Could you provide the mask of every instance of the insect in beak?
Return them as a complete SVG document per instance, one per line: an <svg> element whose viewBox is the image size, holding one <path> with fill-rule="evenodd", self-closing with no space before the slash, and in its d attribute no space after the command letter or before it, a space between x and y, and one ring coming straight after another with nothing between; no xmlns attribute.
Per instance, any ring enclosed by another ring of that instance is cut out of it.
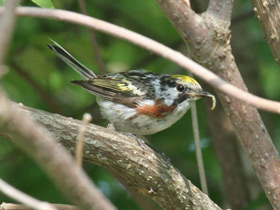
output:
<svg viewBox="0 0 280 210"><path fill-rule="evenodd" d="M200 91L200 92L196 94L196 96L201 97L208 97L212 99L212 105L211 110L214 110L216 106L216 100L215 96L208 92L204 91Z"/></svg>
<svg viewBox="0 0 280 210"><path fill-rule="evenodd" d="M212 99L212 105L211 110L214 110L216 106L216 100L215 96L208 92L202 90L198 92L195 92L187 93L189 97L196 98L198 99L202 97L208 97Z"/></svg>

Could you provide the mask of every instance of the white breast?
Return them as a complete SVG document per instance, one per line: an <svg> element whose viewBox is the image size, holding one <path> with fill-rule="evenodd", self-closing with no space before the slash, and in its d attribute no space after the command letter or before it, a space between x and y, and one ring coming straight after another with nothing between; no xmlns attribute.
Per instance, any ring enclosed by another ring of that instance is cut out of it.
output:
<svg viewBox="0 0 280 210"><path fill-rule="evenodd" d="M110 123L114 124L115 128L121 131L129 132L135 134L144 135L148 135L156 133L169 127L181 118L187 111L190 107L191 104L187 101L185 101L180 104L168 115L164 118L157 118L146 115L140 114L134 109L121 104L117 104L113 102L104 100L97 97L97 103L99 104L101 112L104 118L108 120ZM145 102L152 105L153 101L150 100Z"/></svg>

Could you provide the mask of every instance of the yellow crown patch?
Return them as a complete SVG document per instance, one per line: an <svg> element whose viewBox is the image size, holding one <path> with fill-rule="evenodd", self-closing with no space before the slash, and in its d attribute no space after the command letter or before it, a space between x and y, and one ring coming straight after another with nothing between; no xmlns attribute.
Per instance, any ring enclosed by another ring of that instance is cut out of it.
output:
<svg viewBox="0 0 280 210"><path fill-rule="evenodd" d="M172 77L180 80L186 83L190 83L195 85L199 85L199 83L194 79L188 76L180 75L172 75Z"/></svg>

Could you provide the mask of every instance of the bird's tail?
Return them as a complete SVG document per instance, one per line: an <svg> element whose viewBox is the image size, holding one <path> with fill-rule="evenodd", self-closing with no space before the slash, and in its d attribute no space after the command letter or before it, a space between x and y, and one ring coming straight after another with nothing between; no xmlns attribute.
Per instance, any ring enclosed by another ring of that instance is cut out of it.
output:
<svg viewBox="0 0 280 210"><path fill-rule="evenodd" d="M55 45L47 45L56 55L72 68L84 78L87 79L96 78L96 75L89 69L82 64L77 60L68 52L61 46L56 42L50 39Z"/></svg>

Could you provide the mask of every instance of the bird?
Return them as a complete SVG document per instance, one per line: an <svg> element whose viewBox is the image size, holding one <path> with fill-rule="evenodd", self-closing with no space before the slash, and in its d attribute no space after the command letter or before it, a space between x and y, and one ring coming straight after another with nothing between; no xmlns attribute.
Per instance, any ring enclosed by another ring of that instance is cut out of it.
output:
<svg viewBox="0 0 280 210"><path fill-rule="evenodd" d="M106 119L119 131L131 133L137 135L150 135L161 131L168 128L184 116L191 106L193 102L203 97L208 97L212 99L212 110L216 105L216 100L214 95L203 90L198 82L194 79L188 76L182 75L172 75L161 73L156 73L142 69L131 70L126 72L110 73L101 75L97 75L80 62L55 41L51 40L54 45L47 45L55 54L79 74L83 77L83 80L75 80L71 82L82 87L90 93L96 96L96 101L100 108L102 116Z"/></svg>

